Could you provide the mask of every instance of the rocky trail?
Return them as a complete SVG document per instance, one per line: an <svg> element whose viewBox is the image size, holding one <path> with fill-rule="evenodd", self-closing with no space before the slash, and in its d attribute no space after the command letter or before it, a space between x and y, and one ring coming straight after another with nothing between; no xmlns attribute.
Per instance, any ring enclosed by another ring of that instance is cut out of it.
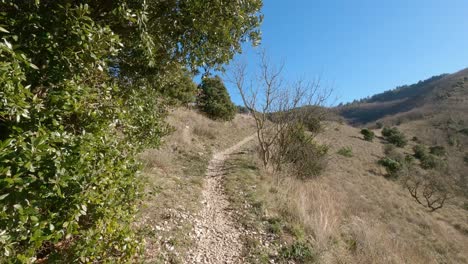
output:
<svg viewBox="0 0 468 264"><path fill-rule="evenodd" d="M236 224L231 214L228 210L229 204L222 185L223 169L226 158L231 154L238 150L245 144L254 138L254 136L249 136L228 149L214 154L208 165L202 198L203 207L199 215L196 219L194 225L195 238L197 245L190 253L186 263L208 263L212 264L225 263L242 263L241 255L243 246L241 239L242 232Z"/></svg>

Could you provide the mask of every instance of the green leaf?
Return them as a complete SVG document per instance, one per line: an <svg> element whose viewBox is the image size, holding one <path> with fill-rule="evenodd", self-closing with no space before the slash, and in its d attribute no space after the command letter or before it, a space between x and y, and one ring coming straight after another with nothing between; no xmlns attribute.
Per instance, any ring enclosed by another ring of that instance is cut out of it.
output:
<svg viewBox="0 0 468 264"><path fill-rule="evenodd" d="M4 28L0 26L0 32L9 33L11 33L9 31Z"/></svg>
<svg viewBox="0 0 468 264"><path fill-rule="evenodd" d="M9 194L9 193L1 195L0 196L0 200L2 200L6 198Z"/></svg>
<svg viewBox="0 0 468 264"><path fill-rule="evenodd" d="M39 69L35 64L31 63L30 62L29 66L34 69L36 70L40 70Z"/></svg>

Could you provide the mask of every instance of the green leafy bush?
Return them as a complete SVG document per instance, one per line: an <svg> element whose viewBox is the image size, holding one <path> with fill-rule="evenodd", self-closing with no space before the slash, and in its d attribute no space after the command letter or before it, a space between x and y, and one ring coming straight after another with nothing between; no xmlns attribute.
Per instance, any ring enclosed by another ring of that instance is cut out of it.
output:
<svg viewBox="0 0 468 264"><path fill-rule="evenodd" d="M368 141L372 142L375 136L374 132L366 128L361 130L361 134L363 135L365 140Z"/></svg>
<svg viewBox="0 0 468 264"><path fill-rule="evenodd" d="M352 148L350 147L342 147L344 148L340 148L337 153L340 155L341 155L345 157L353 157L353 155Z"/></svg>
<svg viewBox="0 0 468 264"><path fill-rule="evenodd" d="M382 134L387 141L392 144L393 144L398 147L403 147L407 145L407 140L404 134L396 128L390 128L386 127L382 129Z"/></svg>
<svg viewBox="0 0 468 264"><path fill-rule="evenodd" d="M0 263L31 263L37 260L55 263L109 263L130 262L141 249L141 243L132 230L137 202L140 197L139 164L135 157L145 147L158 145L161 137L167 133L167 127L164 123L166 97L175 97L179 100L191 100L184 96L192 93L189 68L195 69L201 66L217 67L231 58L247 35L258 40L256 28L261 18L256 15L262 1L231 2L222 6L243 14L247 19L243 22L228 15L223 16L211 15L219 11L219 5L204 6L171 2L182 6L166 9L168 2L146 1L38 1L1 1L0 7L0 123ZM173 16L159 16L168 10L176 10L184 14L207 13L210 21L219 20L219 27L206 31L207 21L189 19L183 25L178 13ZM218 30L223 39L210 39L200 43L203 34L215 35ZM172 20L175 16L179 33L167 28L175 24ZM184 75L184 79L169 79L172 74ZM181 46L177 52L173 50L173 46ZM172 68L175 62L183 64ZM195 32L188 37L186 31ZM172 47L166 51L160 47ZM148 21L148 16L157 18ZM226 27L237 32L226 31Z"/></svg>
<svg viewBox="0 0 468 264"><path fill-rule="evenodd" d="M429 153L428 148L423 145L417 145L413 147L414 155L414 157L420 160L421 164L420 164L422 168L427 169L434 169L438 167L442 166L442 161L438 159L435 155ZM438 150L434 150L434 152L440 154L440 150L436 149Z"/></svg>
<svg viewBox="0 0 468 264"><path fill-rule="evenodd" d="M315 260L315 256L312 250L306 243L300 242L296 242L291 245L282 247L279 254L281 259L287 261L295 261L299 263L311 263Z"/></svg>
<svg viewBox="0 0 468 264"><path fill-rule="evenodd" d="M201 94L198 99L198 104L202 111L210 117L214 119L219 119L228 121L233 119L235 115L237 110L235 106L232 102L230 98L229 94L220 77L217 76L212 78L208 77L203 78L202 82L199 87Z"/></svg>
<svg viewBox="0 0 468 264"><path fill-rule="evenodd" d="M403 167L401 163L400 162L387 157L380 159L377 163L385 168L389 177L394 178L398 177L398 172L400 172Z"/></svg>
<svg viewBox="0 0 468 264"><path fill-rule="evenodd" d="M427 148L423 145L417 145L413 147L414 155L415 158L420 159L418 160L425 159L429 154Z"/></svg>

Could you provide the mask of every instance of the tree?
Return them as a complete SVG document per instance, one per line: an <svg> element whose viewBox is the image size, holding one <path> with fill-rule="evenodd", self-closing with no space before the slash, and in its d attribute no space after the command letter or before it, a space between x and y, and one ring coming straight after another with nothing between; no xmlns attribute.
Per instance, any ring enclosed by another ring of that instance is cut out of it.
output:
<svg viewBox="0 0 468 264"><path fill-rule="evenodd" d="M184 94L190 94L193 88L189 80L199 67L219 68L240 50L242 42L259 40L258 28L261 18L259 12L261 0L233 1L210 1L210 5L198 0L186 1L124 1L99 1L39 0L15 1L0 1L0 115L0 262L32 262L37 259L60 263L88 262L129 262L142 247L131 227L140 196L139 163L135 157L144 147L157 146L168 130L163 120L167 103L173 100L188 100Z"/></svg>
<svg viewBox="0 0 468 264"><path fill-rule="evenodd" d="M220 77L218 76L212 78L210 77L204 77L199 87L201 93L198 98L198 104L202 111L210 117L214 119L219 119L223 120L228 121L233 119L236 113L236 107L232 102L230 98L229 94Z"/></svg>
<svg viewBox="0 0 468 264"><path fill-rule="evenodd" d="M407 189L416 202L427 208L431 213L439 209L443 208L446 202L451 196L453 191L452 188L453 184L452 179L449 175L446 175L437 171L433 171L427 174L418 173L414 171L410 171L408 176L404 178L404 184Z"/></svg>
<svg viewBox="0 0 468 264"><path fill-rule="evenodd" d="M265 168L269 165L273 159L277 170L281 168L281 164L287 159L286 154L292 151L290 148L294 144L289 144L289 140L296 130L309 121L314 120L318 123L324 116L323 108L320 107L330 95L331 91L324 89L320 86L320 80L309 82L302 80L297 81L293 83L287 83L283 80L282 75L284 64L278 66L272 65L264 51L259 54L260 60L257 76L248 80L249 77L246 72L247 64L239 62L234 65L230 72L229 80L236 86L240 94L244 104L254 118L256 125L256 132L259 145L261 159ZM304 134L307 138L302 140L306 142L311 142L318 130L313 133Z"/></svg>

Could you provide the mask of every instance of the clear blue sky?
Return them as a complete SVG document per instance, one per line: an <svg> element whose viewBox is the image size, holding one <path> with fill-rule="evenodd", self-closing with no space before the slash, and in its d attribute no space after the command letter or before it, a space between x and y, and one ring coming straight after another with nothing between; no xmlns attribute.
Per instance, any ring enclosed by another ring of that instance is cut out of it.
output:
<svg viewBox="0 0 468 264"><path fill-rule="evenodd" d="M453 73L468 66L468 0L290 0L286 1L264 0L263 13L265 17L262 27L263 37L262 44L274 61L285 60L287 67L286 78L292 80L300 76L314 76L319 75L333 85L338 102L345 102L375 94L405 84L411 84L426 78L443 73ZM237 92L229 87L232 98L237 104L241 103ZM244 54L249 58L253 52L249 47Z"/></svg>

